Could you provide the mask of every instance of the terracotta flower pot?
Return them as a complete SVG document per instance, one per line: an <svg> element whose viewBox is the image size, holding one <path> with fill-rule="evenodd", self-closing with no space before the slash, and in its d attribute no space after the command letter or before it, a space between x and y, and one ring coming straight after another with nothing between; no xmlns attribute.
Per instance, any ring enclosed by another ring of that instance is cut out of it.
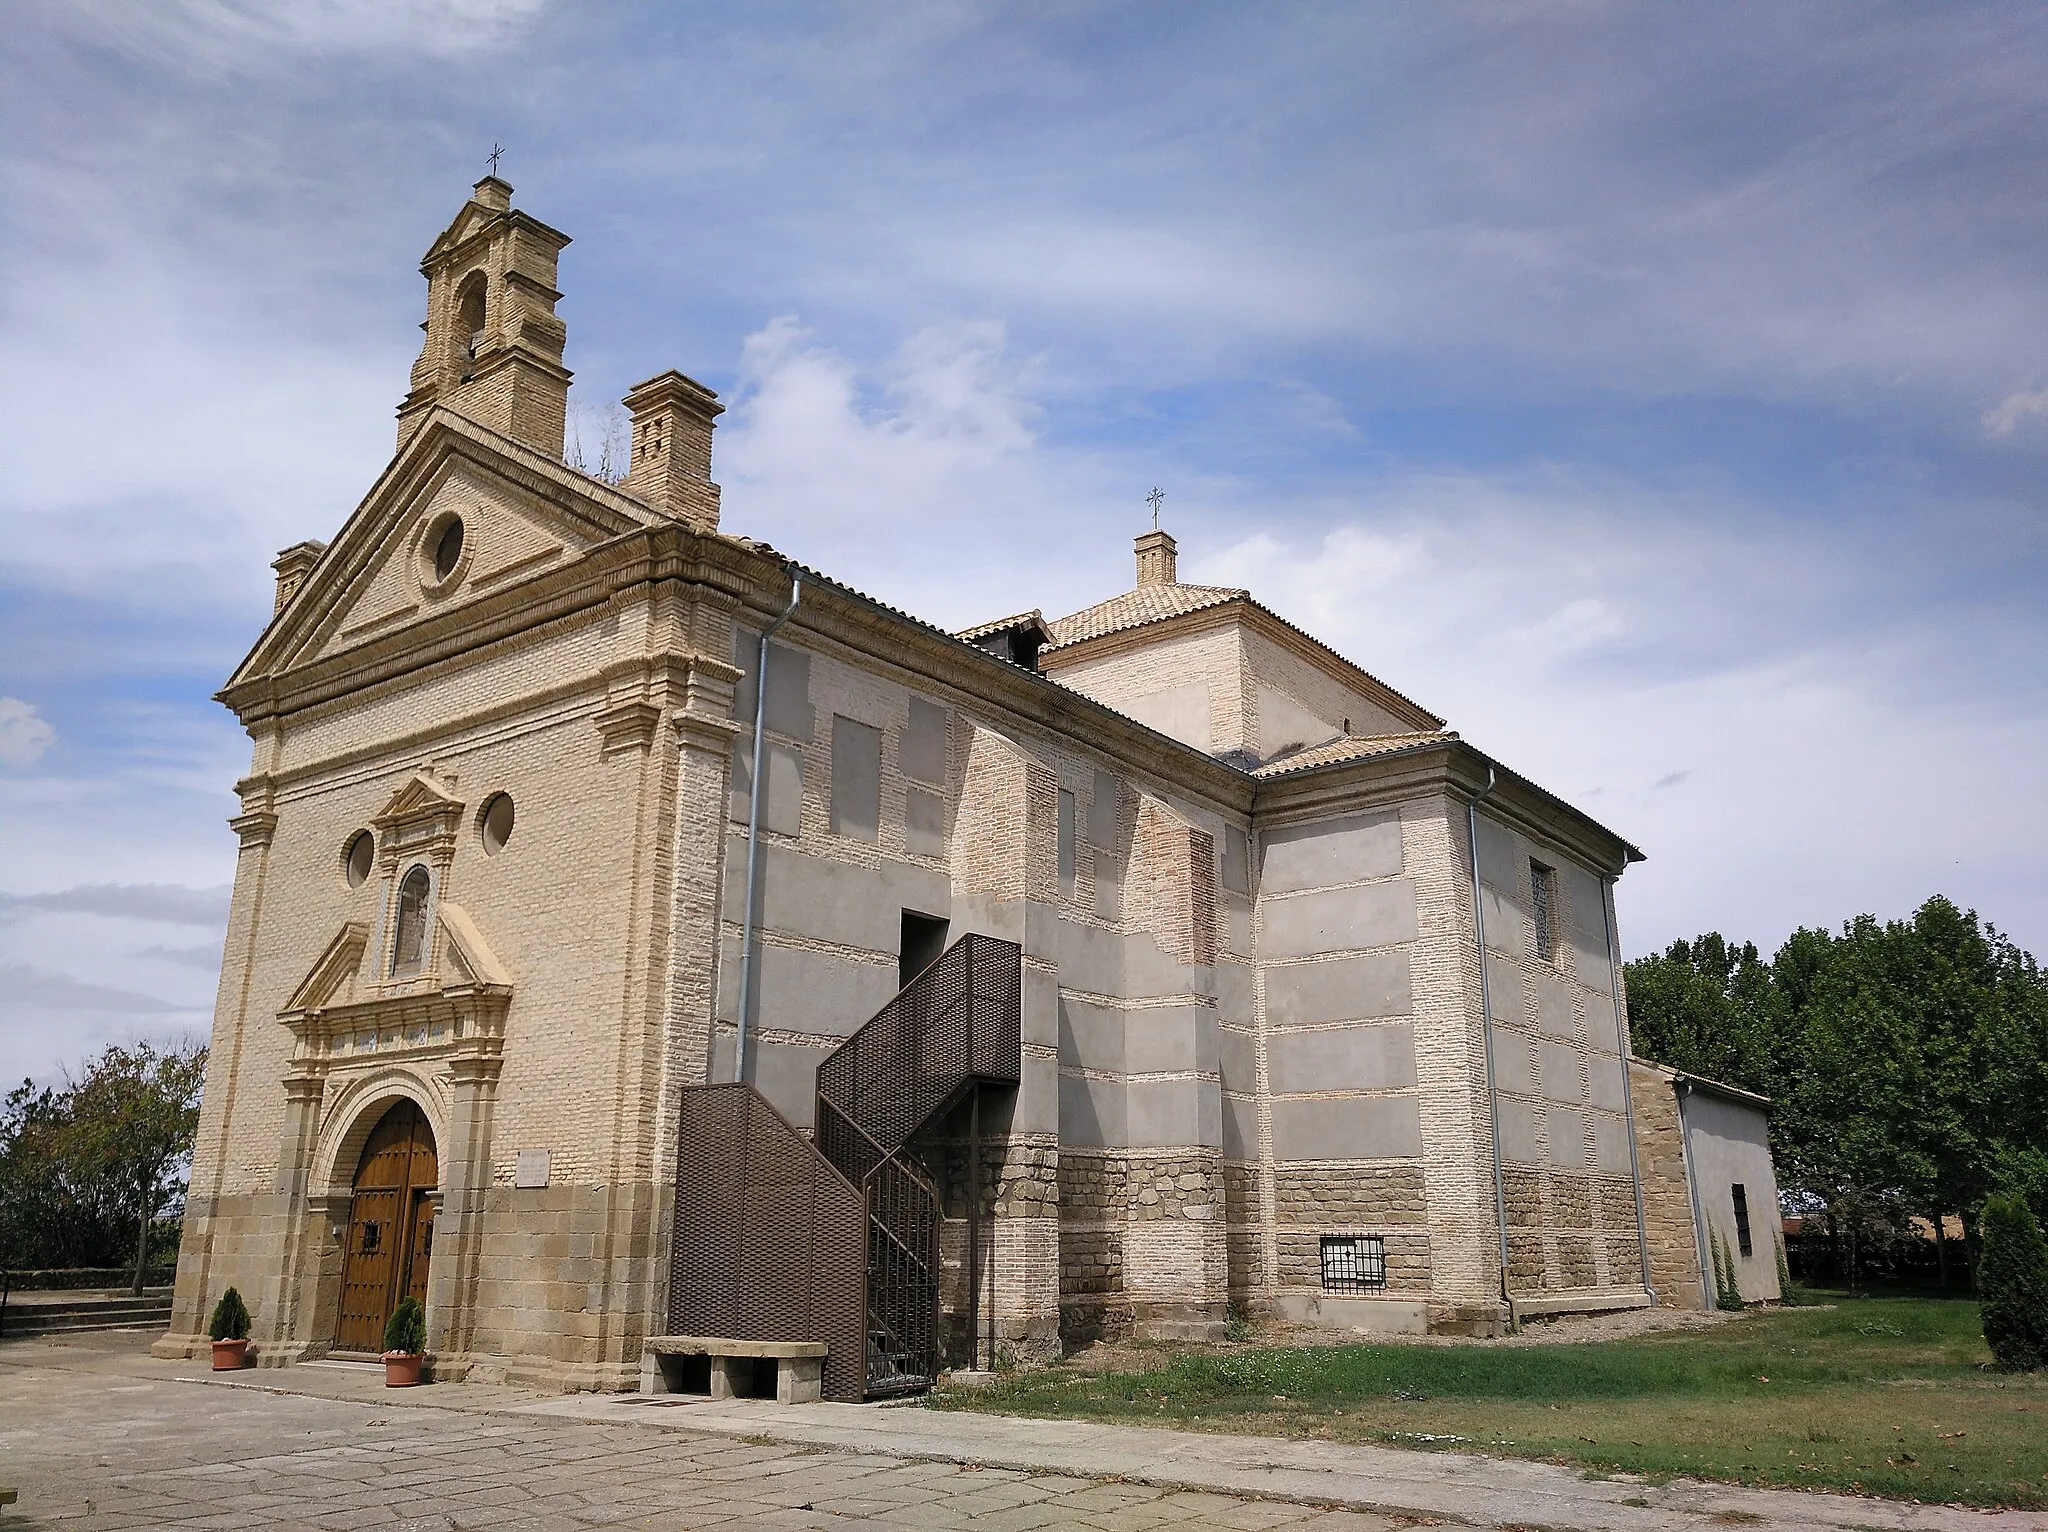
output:
<svg viewBox="0 0 2048 1532"><path fill-rule="evenodd" d="M249 1343L247 1338L212 1340L212 1370L242 1370L246 1365L246 1351Z"/></svg>
<svg viewBox="0 0 2048 1532"><path fill-rule="evenodd" d="M421 1353L387 1352L383 1354L387 1387L406 1387L417 1386L421 1380L421 1371L424 1358Z"/></svg>

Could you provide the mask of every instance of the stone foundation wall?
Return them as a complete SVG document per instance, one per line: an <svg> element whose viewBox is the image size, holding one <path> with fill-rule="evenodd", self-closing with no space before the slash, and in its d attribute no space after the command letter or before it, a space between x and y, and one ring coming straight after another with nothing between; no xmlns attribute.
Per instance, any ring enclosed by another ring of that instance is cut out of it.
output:
<svg viewBox="0 0 2048 1532"><path fill-rule="evenodd" d="M1324 1235L1377 1234L1384 1238L1387 1258L1387 1291L1428 1291L1432 1275L1427 1203L1423 1168L1419 1165L1317 1163L1276 1165L1273 1180L1278 1281L1282 1287L1321 1286L1320 1240Z"/></svg>
<svg viewBox="0 0 2048 1532"><path fill-rule="evenodd" d="M485 1193L471 1306L470 1371L481 1376L586 1389L627 1388L638 1377L643 1336L664 1330L667 1316L658 1312L667 1254L663 1219L655 1211L674 1198L673 1186L645 1183L614 1187L591 1185L520 1189L496 1185Z"/></svg>
<svg viewBox="0 0 2048 1532"><path fill-rule="evenodd" d="M1503 1168L1503 1187L1507 1212L1510 1292L1526 1297L1574 1289L1640 1288L1642 1280L1633 1185L1627 1178L1605 1177L1510 1164Z"/></svg>

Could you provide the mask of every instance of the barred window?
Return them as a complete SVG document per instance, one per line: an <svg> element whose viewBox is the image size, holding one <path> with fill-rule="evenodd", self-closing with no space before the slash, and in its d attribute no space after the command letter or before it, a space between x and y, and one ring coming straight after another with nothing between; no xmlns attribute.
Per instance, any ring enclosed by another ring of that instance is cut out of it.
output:
<svg viewBox="0 0 2048 1532"><path fill-rule="evenodd" d="M1324 1235L1320 1240L1322 1285L1325 1291L1359 1291L1385 1287L1386 1271L1384 1237L1378 1235L1344 1236Z"/></svg>
<svg viewBox="0 0 2048 1532"><path fill-rule="evenodd" d="M1530 865L1536 946L1538 958L1548 963L1555 960L1554 901L1555 870L1532 861Z"/></svg>
<svg viewBox="0 0 2048 1532"><path fill-rule="evenodd" d="M1740 1183L1733 1183L1731 1188L1739 1252L1742 1257L1750 1257L1753 1252L1752 1233L1745 1186Z"/></svg>

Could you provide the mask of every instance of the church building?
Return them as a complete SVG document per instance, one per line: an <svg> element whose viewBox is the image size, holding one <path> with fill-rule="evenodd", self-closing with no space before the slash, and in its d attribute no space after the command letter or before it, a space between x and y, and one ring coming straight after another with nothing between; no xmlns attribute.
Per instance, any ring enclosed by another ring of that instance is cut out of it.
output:
<svg viewBox="0 0 2048 1532"><path fill-rule="evenodd" d="M1137 537L1133 588L1068 616L1029 611L949 634L721 525L712 391L672 370L633 387L628 470L616 484L564 464L565 327L555 313L562 234L512 206L511 186L489 177L426 254L426 339L398 412L397 453L335 535L278 554L275 615L220 694L254 742L233 828L241 841L170 1332L158 1354L191 1355L227 1285L249 1299L261 1364L376 1353L400 1297L424 1302L433 1375L625 1390L661 1336L809 1348L826 1398L856 1400L927 1388L942 1369L1046 1356L1101 1334L1203 1339L1239 1315L1347 1331L1495 1333L1535 1316L1778 1295L1776 1195L1757 1101L1629 1059L1613 890L1637 850L1240 589L1181 584L1167 531Z"/></svg>

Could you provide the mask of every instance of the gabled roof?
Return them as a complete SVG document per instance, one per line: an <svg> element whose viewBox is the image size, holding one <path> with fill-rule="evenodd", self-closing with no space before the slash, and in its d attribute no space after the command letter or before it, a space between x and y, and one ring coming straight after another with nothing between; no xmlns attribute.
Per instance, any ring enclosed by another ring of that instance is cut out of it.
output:
<svg viewBox="0 0 2048 1532"><path fill-rule="evenodd" d="M1241 599L1249 602L1250 592L1244 589L1170 583L1141 586L1048 624L1051 639L1049 651Z"/></svg>
<svg viewBox="0 0 2048 1532"><path fill-rule="evenodd" d="M1329 646L1259 602L1245 589L1164 582L1144 585L1048 624L1052 639L1041 652L1045 657L1122 633L1234 605L1256 624L1270 624L1269 635L1280 638L1315 663L1422 729L1441 729L1446 721L1333 650Z"/></svg>
<svg viewBox="0 0 2048 1532"><path fill-rule="evenodd" d="M1769 1097L1707 1077L1699 1075L1635 1054L1630 1054L1630 1063L1645 1067L1667 1079L1674 1085L1718 1097L1736 1104L1766 1110L1771 1106Z"/></svg>
<svg viewBox="0 0 2048 1532"><path fill-rule="evenodd" d="M280 671L316 652L367 579L393 551L389 539L412 506L431 490L435 477L453 457L466 457L526 486L538 503L587 541L597 541L671 520L624 491L572 469L561 461L442 405L432 409L385 469L231 676L223 694L254 676Z"/></svg>
<svg viewBox="0 0 2048 1532"><path fill-rule="evenodd" d="M953 636L970 643L997 634L1021 630L1035 630L1049 640L1052 634L1039 609L1033 610L988 622L957 632Z"/></svg>

